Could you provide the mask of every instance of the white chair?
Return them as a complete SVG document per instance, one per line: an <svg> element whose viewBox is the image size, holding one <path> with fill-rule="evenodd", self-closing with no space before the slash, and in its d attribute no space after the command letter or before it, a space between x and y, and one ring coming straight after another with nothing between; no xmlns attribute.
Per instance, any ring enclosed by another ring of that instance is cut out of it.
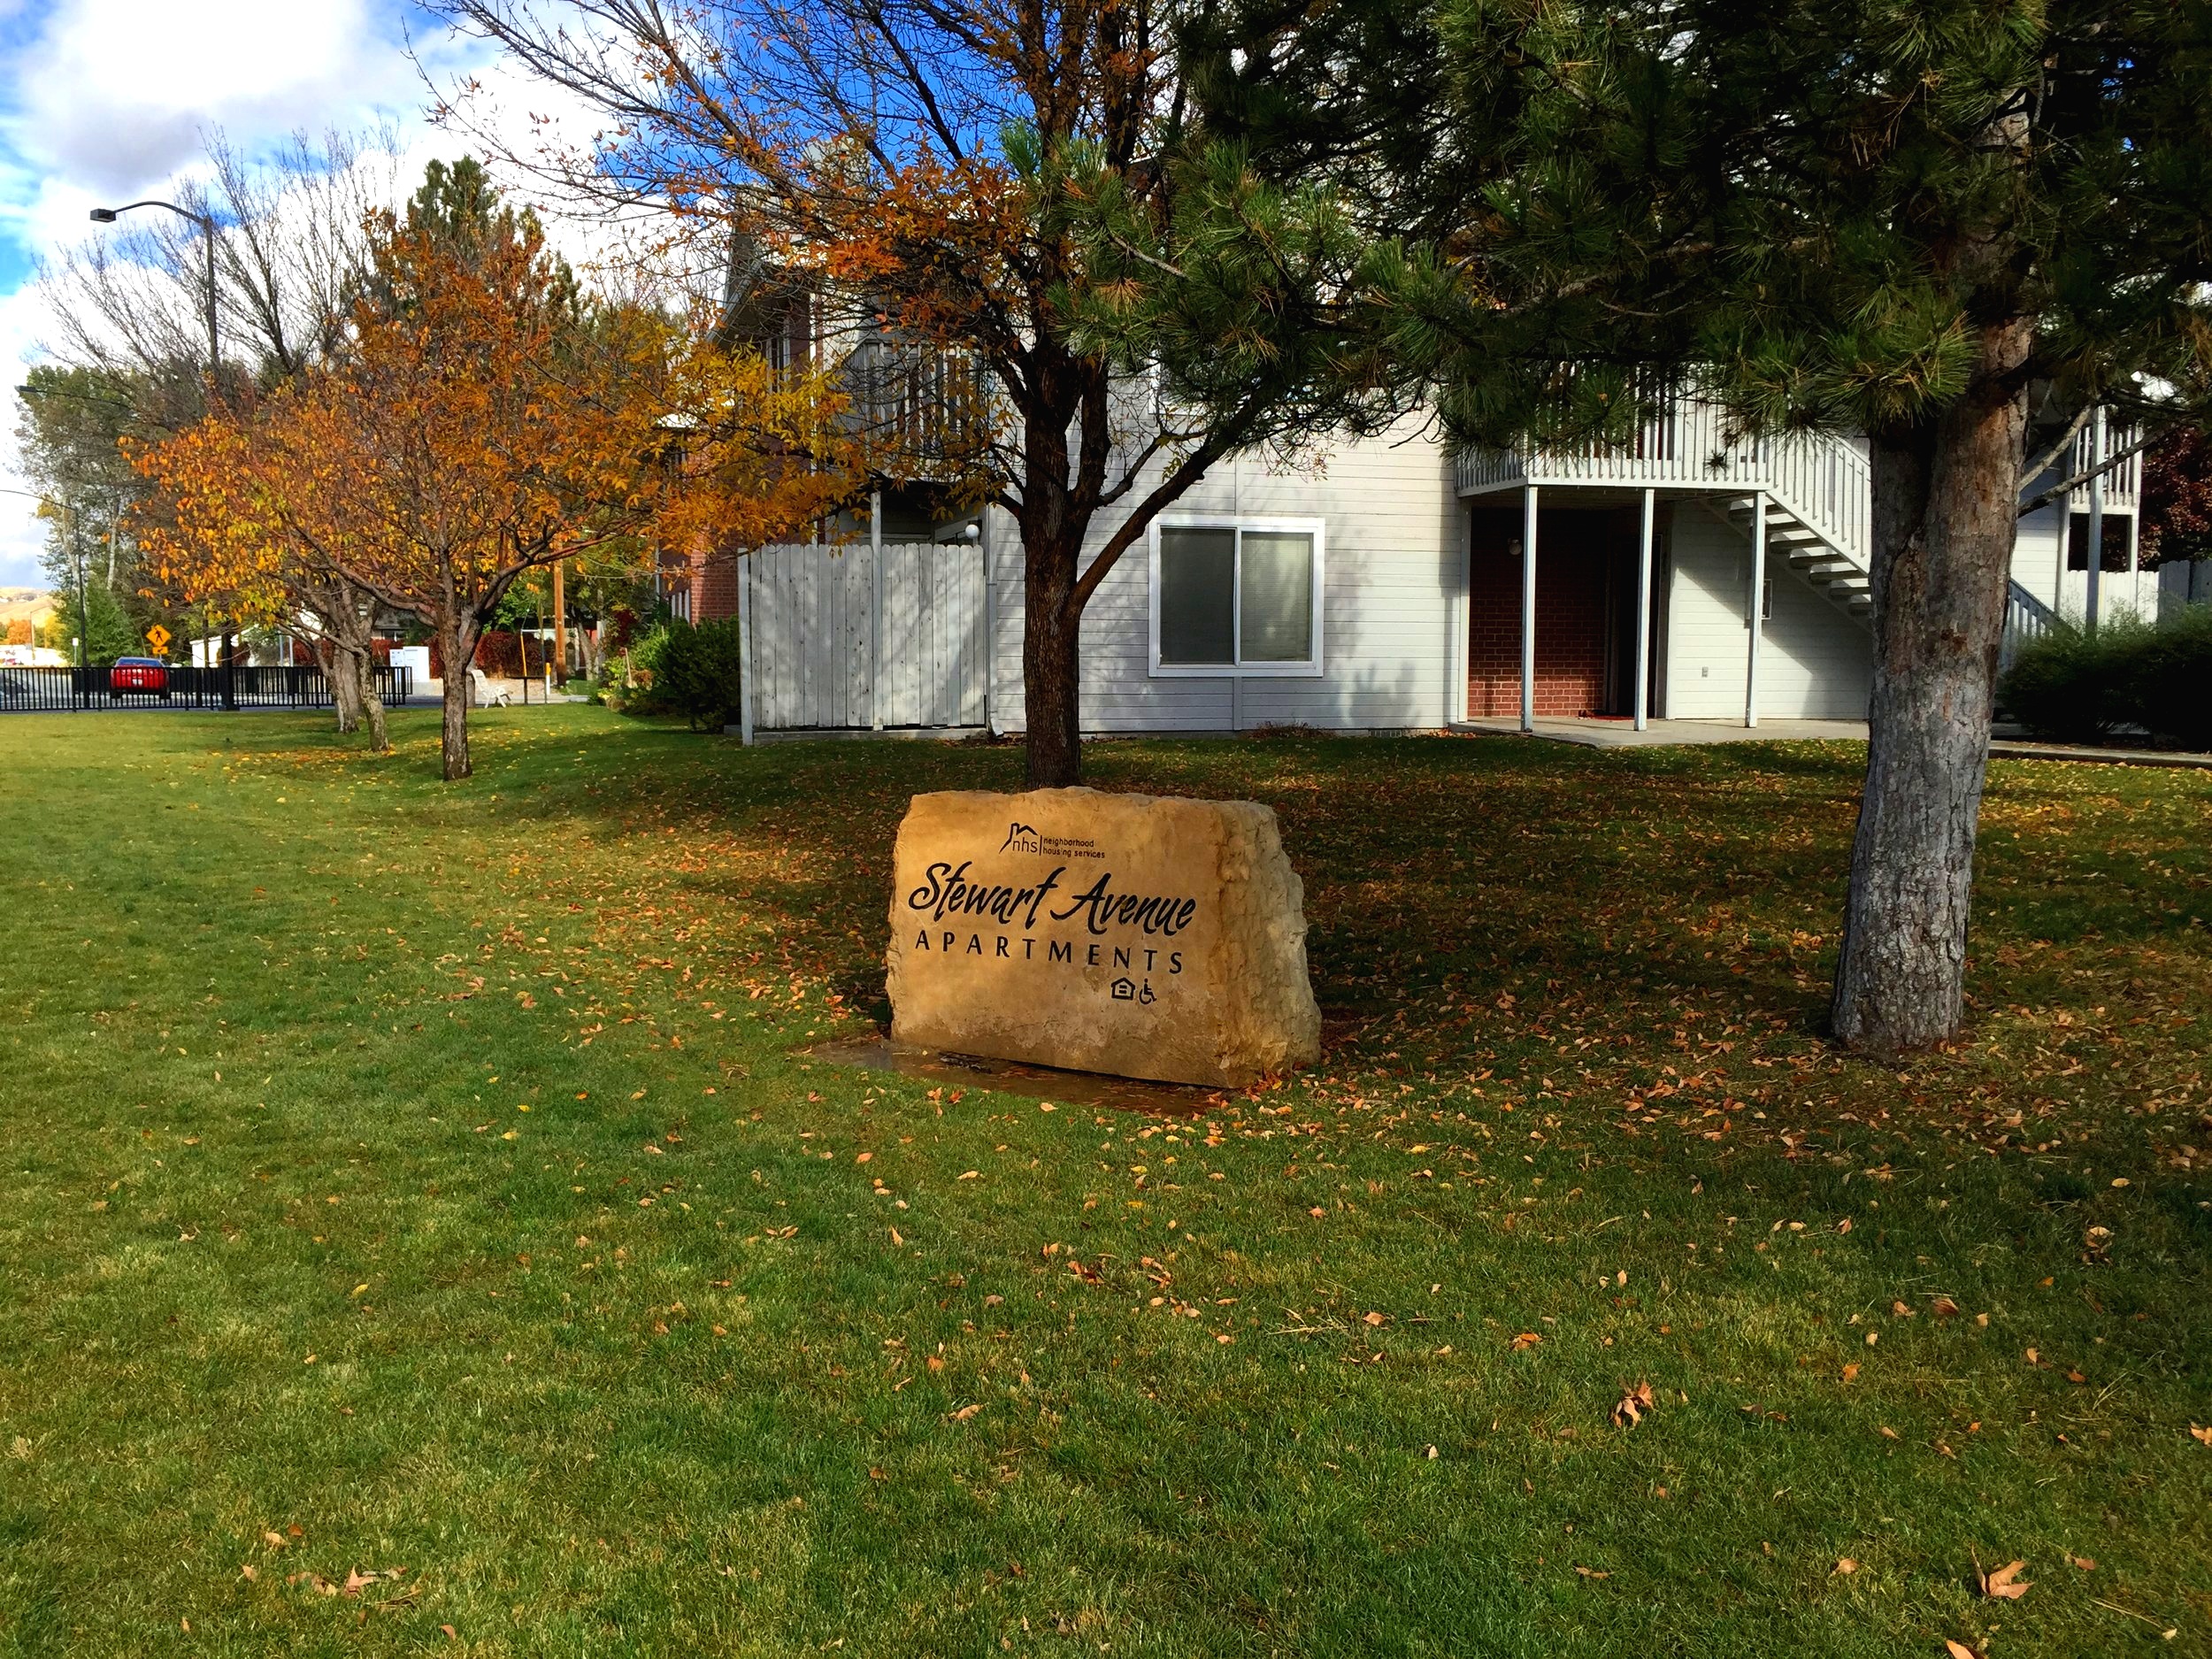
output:
<svg viewBox="0 0 2212 1659"><path fill-rule="evenodd" d="M503 687L494 687L481 669L472 665L469 669L472 707L509 706L512 701L511 696Z"/></svg>

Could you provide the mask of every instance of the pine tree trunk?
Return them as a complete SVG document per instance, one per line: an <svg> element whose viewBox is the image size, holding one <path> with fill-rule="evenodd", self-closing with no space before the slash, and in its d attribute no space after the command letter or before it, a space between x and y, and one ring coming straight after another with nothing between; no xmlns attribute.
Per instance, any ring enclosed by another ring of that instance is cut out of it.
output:
<svg viewBox="0 0 2212 1659"><path fill-rule="evenodd" d="M2025 417L2025 393L1993 390L1965 399L1930 427L1878 437L1872 443L1874 660L1868 770L1853 851L1843 940L1832 1011L1833 1035L1848 1048L1885 1056L1939 1043L1956 1034L1962 1018L1972 863L2010 569ZM1999 375L2025 350L2024 326L1988 330L1982 343L1985 373Z"/></svg>
<svg viewBox="0 0 2212 1659"><path fill-rule="evenodd" d="M471 777L472 770L468 741L467 720L471 683L470 670L476 641L476 629L465 621L440 624L439 639L443 668L442 754L444 780L454 781Z"/></svg>
<svg viewBox="0 0 2212 1659"><path fill-rule="evenodd" d="M1079 614L1071 603L1076 570L1076 549L1039 545L1025 539L1025 580L1023 647L1025 711L1026 728L1025 782L1032 788L1069 787L1081 782L1079 684Z"/></svg>

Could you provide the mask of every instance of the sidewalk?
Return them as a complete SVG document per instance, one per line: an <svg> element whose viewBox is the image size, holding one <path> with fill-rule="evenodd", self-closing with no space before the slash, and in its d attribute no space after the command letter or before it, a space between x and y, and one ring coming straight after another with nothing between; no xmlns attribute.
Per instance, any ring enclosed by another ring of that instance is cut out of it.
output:
<svg viewBox="0 0 2212 1659"><path fill-rule="evenodd" d="M1454 732L1536 738L1604 749L1757 741L1868 741L1868 727L1864 722L1769 718L1752 729L1734 721L1651 720L1640 733L1627 718L1539 718L1532 733L1522 733L1517 717L1482 718L1451 726ZM2009 737L1993 737L1988 752L1993 758L2054 760L2091 764L2212 770L2212 754L2040 742Z"/></svg>
<svg viewBox="0 0 2212 1659"><path fill-rule="evenodd" d="M1685 719L1652 719L1641 733L1627 718L1539 718L1533 723L1533 737L1592 748L1617 749L1759 741L1837 740L1865 742L1869 731L1865 722L1773 718L1748 729L1739 721ZM1522 735L1517 717L1479 718L1450 727L1452 731L1514 736Z"/></svg>

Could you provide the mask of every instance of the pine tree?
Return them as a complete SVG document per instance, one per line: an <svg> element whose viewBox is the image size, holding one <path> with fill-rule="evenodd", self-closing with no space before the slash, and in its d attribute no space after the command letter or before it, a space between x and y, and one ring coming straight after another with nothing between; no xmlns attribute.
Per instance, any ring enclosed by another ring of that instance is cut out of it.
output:
<svg viewBox="0 0 2212 1659"><path fill-rule="evenodd" d="M1460 441L1506 444L1623 437L1659 388L1688 385L1725 403L1748 431L1821 428L1865 436L1874 480L1872 735L1832 1010L1834 1033L1848 1046L1888 1053L1947 1040L1962 1021L1971 862L2031 403L2104 403L2201 419L2212 359L2212 4L2196 0L1348 0L1317 6L1234 0L1199 14L1183 40L1207 143L1236 146L1264 177L1333 187L1370 239L1368 273L1401 364L1429 378L1447 426Z"/></svg>

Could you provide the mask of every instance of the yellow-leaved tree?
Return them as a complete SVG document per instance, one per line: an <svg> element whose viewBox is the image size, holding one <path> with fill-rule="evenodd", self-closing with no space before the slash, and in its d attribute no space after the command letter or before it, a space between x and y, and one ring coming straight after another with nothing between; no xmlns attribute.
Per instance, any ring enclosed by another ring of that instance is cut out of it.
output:
<svg viewBox="0 0 2212 1659"><path fill-rule="evenodd" d="M405 211L374 226L373 273L341 349L326 364L294 378L249 413L221 413L141 461L162 483L175 532L173 563L242 603L304 572L325 572L430 629L442 657L444 777L470 775L468 664L507 592L527 572L614 544L704 532L750 545L790 534L854 488L837 458L839 402L818 378L783 376L689 341L683 329L650 308L590 303L531 215L504 208L480 170L468 164L438 166Z"/></svg>

